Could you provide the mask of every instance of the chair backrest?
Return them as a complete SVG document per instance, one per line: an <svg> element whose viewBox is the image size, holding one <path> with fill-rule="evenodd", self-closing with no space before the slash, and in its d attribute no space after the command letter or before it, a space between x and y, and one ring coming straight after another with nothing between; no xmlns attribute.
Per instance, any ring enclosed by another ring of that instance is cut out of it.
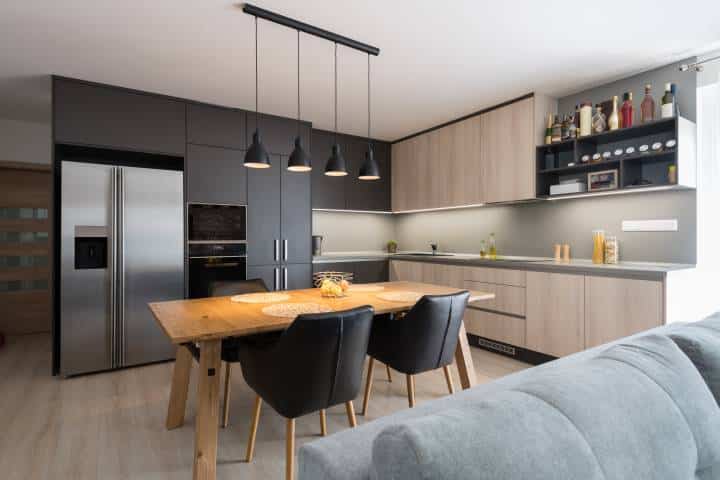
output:
<svg viewBox="0 0 720 480"><path fill-rule="evenodd" d="M249 293L260 293L269 291L266 285L262 279L258 278L241 281L219 281L211 282L209 289L211 297L237 295Z"/></svg>
<svg viewBox="0 0 720 480"><path fill-rule="evenodd" d="M272 406L285 417L292 418L355 399L360 391L362 375L374 313L372 307L366 306L345 311L298 316L285 332L274 350L284 364L282 379L278 378L277 388L286 391L278 395L274 395L276 404Z"/></svg>
<svg viewBox="0 0 720 480"><path fill-rule="evenodd" d="M427 295L421 298L405 317L394 321L401 322L400 338L395 338L397 358L405 367L405 371L409 373L418 373L439 368L452 363L458 340L459 331L469 297L469 292L464 291L453 294L447 295Z"/></svg>

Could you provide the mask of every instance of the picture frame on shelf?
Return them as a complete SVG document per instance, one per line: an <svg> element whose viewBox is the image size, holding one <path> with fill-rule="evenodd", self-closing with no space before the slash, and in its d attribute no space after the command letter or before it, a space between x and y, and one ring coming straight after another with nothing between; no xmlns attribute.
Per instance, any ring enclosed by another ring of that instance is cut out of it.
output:
<svg viewBox="0 0 720 480"><path fill-rule="evenodd" d="M613 169L588 173L587 178L588 191L590 192L612 190L618 189L619 184L618 177L618 169Z"/></svg>

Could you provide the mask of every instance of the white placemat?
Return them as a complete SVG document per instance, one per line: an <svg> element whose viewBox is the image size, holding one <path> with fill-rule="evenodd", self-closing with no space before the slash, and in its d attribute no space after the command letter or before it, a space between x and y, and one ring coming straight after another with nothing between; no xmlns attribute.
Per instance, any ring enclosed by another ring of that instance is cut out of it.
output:
<svg viewBox="0 0 720 480"><path fill-rule="evenodd" d="M267 306L262 309L262 312L267 315L279 317L292 318L302 314L322 313L331 311L331 309L323 305L315 303L284 303L280 304L276 304Z"/></svg>
<svg viewBox="0 0 720 480"><path fill-rule="evenodd" d="M410 291L392 291L378 294L377 293L377 297L387 301L396 302L416 302L423 296L421 293Z"/></svg>
<svg viewBox="0 0 720 480"><path fill-rule="evenodd" d="M253 293L237 295L231 297L231 301L237 303L249 303L253 304L264 303L270 303L290 300L290 295L282 293L269 292L267 293L261 292L259 293Z"/></svg>
<svg viewBox="0 0 720 480"><path fill-rule="evenodd" d="M349 292L378 292L384 290L384 287L379 285L351 285L348 289Z"/></svg>

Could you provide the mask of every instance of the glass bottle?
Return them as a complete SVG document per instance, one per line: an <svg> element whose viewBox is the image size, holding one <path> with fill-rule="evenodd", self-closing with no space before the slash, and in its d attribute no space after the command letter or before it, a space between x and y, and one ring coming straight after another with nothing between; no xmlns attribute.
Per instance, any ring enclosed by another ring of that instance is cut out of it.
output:
<svg viewBox="0 0 720 480"><path fill-rule="evenodd" d="M569 120L567 115L564 115L562 120L561 127L561 140L567 140L569 137Z"/></svg>
<svg viewBox="0 0 720 480"><path fill-rule="evenodd" d="M493 260L497 258L497 253L496 242L494 233L491 233L489 237L488 243L489 247L489 251L488 251L490 259L494 259Z"/></svg>
<svg viewBox="0 0 720 480"><path fill-rule="evenodd" d="M672 118L674 115L674 97L671 91L671 84L666 82L665 89L665 93L662 98L661 103L661 118Z"/></svg>
<svg viewBox="0 0 720 480"><path fill-rule="evenodd" d="M569 117L568 126L568 138L571 139L577 138L577 133L578 129L577 124L577 120L576 116L572 115Z"/></svg>
<svg viewBox="0 0 720 480"><path fill-rule="evenodd" d="M551 139L552 143L559 143L562 139L562 127L559 116L555 116L554 123L552 129L552 134Z"/></svg>
<svg viewBox="0 0 720 480"><path fill-rule="evenodd" d="M617 264L619 261L619 245L617 237L609 235L605 237L604 244L604 264Z"/></svg>
<svg viewBox="0 0 720 480"><path fill-rule="evenodd" d="M592 119L592 133L601 133L605 131L607 127L605 115L603 114L601 105L597 104L596 107L596 111Z"/></svg>
<svg viewBox="0 0 720 480"><path fill-rule="evenodd" d="M633 119L634 113L633 103L632 92L625 92L623 102L621 110L622 118L622 124L624 128L632 127L633 123Z"/></svg>
<svg viewBox="0 0 720 480"><path fill-rule="evenodd" d="M553 118L552 114L548 114L547 125L546 123L545 140L545 144L551 144L552 142L552 136Z"/></svg>
<svg viewBox="0 0 720 480"><path fill-rule="evenodd" d="M583 103L580 109L579 128L579 136L586 136L591 134L592 128L592 106L591 102L583 102Z"/></svg>
<svg viewBox="0 0 720 480"><path fill-rule="evenodd" d="M641 122L644 123L654 121L655 117L655 108L656 106L654 98L652 97L651 88L652 88L650 84L645 84L645 95L643 100L641 104Z"/></svg>
<svg viewBox="0 0 720 480"><path fill-rule="evenodd" d="M612 101L613 105L613 109L611 113L608 118L607 123L608 128L610 131L617 130L619 127L618 101L618 96L613 96Z"/></svg>
<svg viewBox="0 0 720 480"><path fill-rule="evenodd" d="M482 240L480 246L480 257L482 258L486 258L487 254L487 244L485 240Z"/></svg>

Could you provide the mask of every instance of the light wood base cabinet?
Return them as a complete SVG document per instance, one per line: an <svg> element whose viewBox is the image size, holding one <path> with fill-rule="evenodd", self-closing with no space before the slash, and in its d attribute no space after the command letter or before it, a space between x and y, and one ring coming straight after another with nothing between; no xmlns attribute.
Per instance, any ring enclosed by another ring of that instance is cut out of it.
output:
<svg viewBox="0 0 720 480"><path fill-rule="evenodd" d="M649 329L660 326L664 323L663 304L663 289L662 282L655 281L592 276L585 276L585 348L590 348Z"/></svg>
<svg viewBox="0 0 720 480"><path fill-rule="evenodd" d="M521 347L526 347L526 323L525 319L477 309L473 308L468 308L464 317L467 333Z"/></svg>
<svg viewBox="0 0 720 480"><path fill-rule="evenodd" d="M540 272L527 272L526 333L526 345L529 349L558 357L568 355L583 350L585 346L585 310L584 277L580 275L575 275Z"/></svg>

